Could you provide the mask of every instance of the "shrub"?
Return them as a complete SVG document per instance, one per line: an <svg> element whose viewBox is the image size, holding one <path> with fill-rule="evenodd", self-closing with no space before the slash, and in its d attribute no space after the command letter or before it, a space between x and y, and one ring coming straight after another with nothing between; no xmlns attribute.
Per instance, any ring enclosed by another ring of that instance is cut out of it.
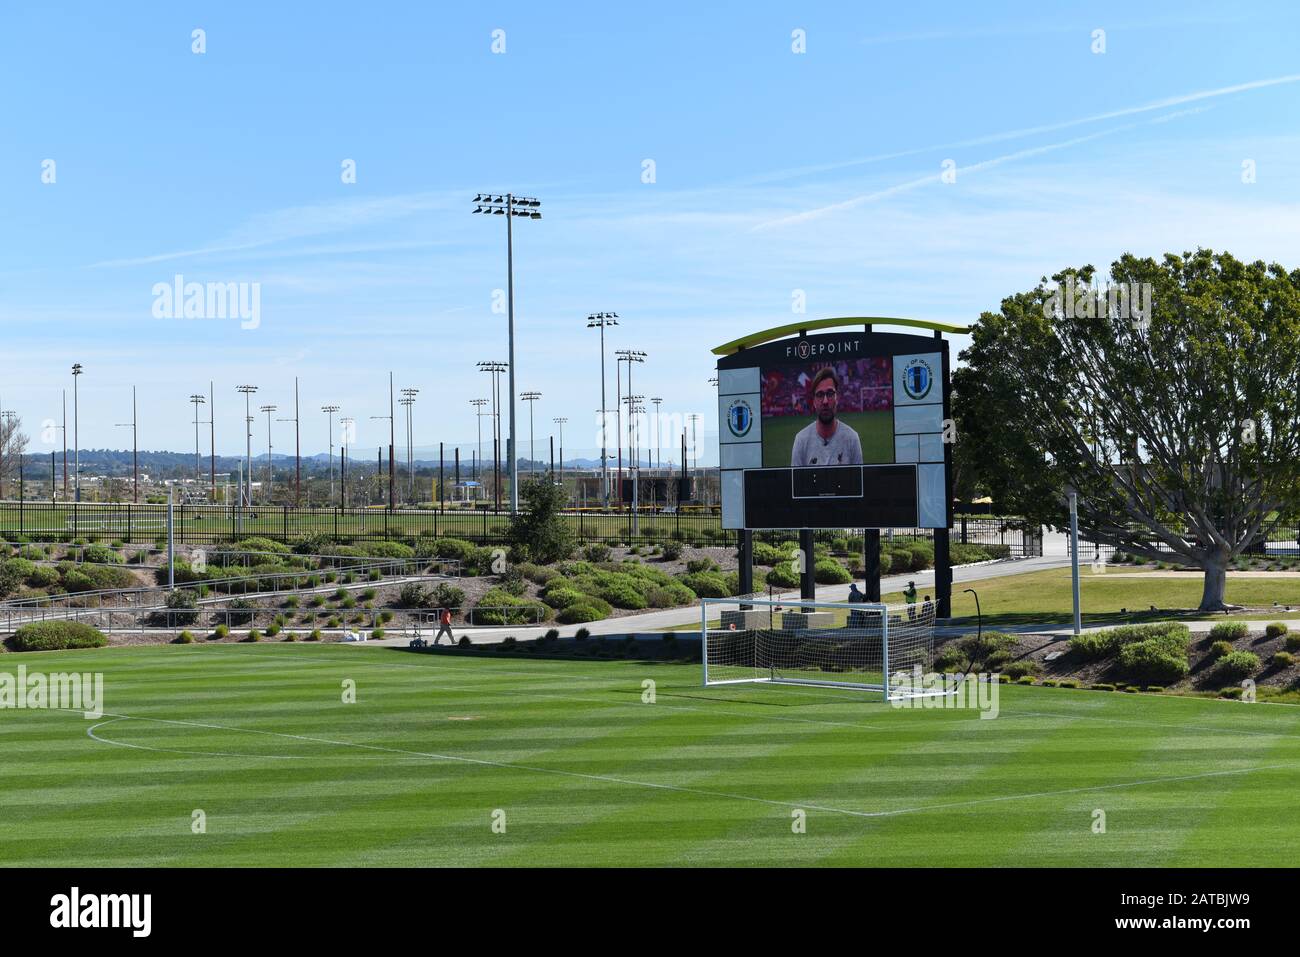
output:
<svg viewBox="0 0 1300 957"><path fill-rule="evenodd" d="M800 586L800 574L794 570L792 562L783 562L774 566L766 575L765 583L778 588L791 588Z"/></svg>
<svg viewBox="0 0 1300 957"><path fill-rule="evenodd" d="M371 638L375 640L379 640L383 639L385 632L383 628L374 628L371 633Z"/></svg>
<svg viewBox="0 0 1300 957"><path fill-rule="evenodd" d="M245 598L236 598L227 604L221 616L223 621L231 625L239 625L251 623L254 616L254 610L258 606L252 601Z"/></svg>
<svg viewBox="0 0 1300 957"><path fill-rule="evenodd" d="M319 642L322 638L321 630L317 628L312 630L308 635L306 639L308 641L315 642Z"/></svg>
<svg viewBox="0 0 1300 957"><path fill-rule="evenodd" d="M701 598L721 598L730 596L732 591L727 582L720 574L709 572L687 573L679 577L680 582Z"/></svg>
<svg viewBox="0 0 1300 957"><path fill-rule="evenodd" d="M465 601L465 593L461 588L444 583L440 583L433 590L431 597L431 607L445 607L455 612L463 606Z"/></svg>
<svg viewBox="0 0 1300 957"><path fill-rule="evenodd" d="M1280 651L1273 654L1271 660L1271 664L1278 669L1283 669L1291 667L1296 661L1295 655L1285 651Z"/></svg>
<svg viewBox="0 0 1300 957"><path fill-rule="evenodd" d="M542 637L542 640L548 642L553 642L558 640L560 636L558 630L554 628L550 628Z"/></svg>
<svg viewBox="0 0 1300 957"><path fill-rule="evenodd" d="M1021 685L1033 685L1035 680L1032 675L1024 675L1015 679L1014 678L1015 683Z"/></svg>
<svg viewBox="0 0 1300 957"><path fill-rule="evenodd" d="M1232 642L1244 638L1248 632L1248 625L1243 622L1220 622L1211 628L1209 635L1211 641L1223 641Z"/></svg>
<svg viewBox="0 0 1300 957"><path fill-rule="evenodd" d="M1260 662L1258 656L1253 653L1244 651L1233 651L1219 659L1212 676L1217 680L1232 682L1237 682L1251 675L1259 668Z"/></svg>
<svg viewBox="0 0 1300 957"><path fill-rule="evenodd" d="M687 562L687 572L692 574L705 573L717 570L719 566L710 558L704 558L691 560Z"/></svg>
<svg viewBox="0 0 1300 957"><path fill-rule="evenodd" d="M1284 623L1279 622L1275 622L1267 625L1265 629L1265 634L1267 638L1272 639L1280 637L1287 634L1288 630L1288 626Z"/></svg>
<svg viewBox="0 0 1300 957"><path fill-rule="evenodd" d="M81 622L52 620L32 623L19 627L8 641L14 651L43 651L101 647L107 644L107 639L103 633Z"/></svg>
<svg viewBox="0 0 1300 957"><path fill-rule="evenodd" d="M666 542L662 548L662 560L668 562L675 562L680 560L683 549L681 544L677 542Z"/></svg>
<svg viewBox="0 0 1300 957"><path fill-rule="evenodd" d="M814 567L814 581L820 584L844 584L851 581L852 577L845 567L833 559L827 558L816 561Z"/></svg>
<svg viewBox="0 0 1300 957"><path fill-rule="evenodd" d="M218 624L213 631L213 638L219 640L228 637L230 629L226 624Z"/></svg>
<svg viewBox="0 0 1300 957"><path fill-rule="evenodd" d="M588 544L582 550L582 556L586 561L596 564L609 561L611 559L612 551L609 546L602 544Z"/></svg>
<svg viewBox="0 0 1300 957"><path fill-rule="evenodd" d="M102 545L91 545L82 550L81 561L102 564L124 564L124 558L109 547Z"/></svg>
<svg viewBox="0 0 1300 957"><path fill-rule="evenodd" d="M1006 674L1022 683L1027 676L1032 684L1032 677L1041 671L1041 665L1036 661L1025 659L1020 659L1008 662L1000 669L1002 674Z"/></svg>
<svg viewBox="0 0 1300 957"><path fill-rule="evenodd" d="M279 623L273 622L266 628L265 633L267 637L274 637L280 633L281 627Z"/></svg>
<svg viewBox="0 0 1300 957"><path fill-rule="evenodd" d="M1151 638L1157 638L1169 635L1177 636L1185 644L1191 633L1185 625L1172 622L1163 622L1150 624L1123 626L1074 636L1070 640L1070 650L1084 660L1096 660L1118 654L1122 646Z"/></svg>
<svg viewBox="0 0 1300 957"><path fill-rule="evenodd" d="M545 619L548 614L547 606L537 601L516 597L501 589L493 587L487 590L478 601L475 612L475 623L491 625L530 624Z"/></svg>
<svg viewBox="0 0 1300 957"><path fill-rule="evenodd" d="M604 611L589 598L585 598L584 600L566 607L559 611L556 616L557 621L564 624L574 624L599 620L608 616L608 612ZM577 637L577 640L583 640L583 637ZM586 629L580 629L581 633Z"/></svg>
<svg viewBox="0 0 1300 957"><path fill-rule="evenodd" d="M187 630L183 630L175 640L175 643L185 644L194 643L194 637L191 632Z"/></svg>
<svg viewBox="0 0 1300 957"><path fill-rule="evenodd" d="M1300 633L1288 633L1284 639L1284 646L1287 651L1300 652Z"/></svg>
<svg viewBox="0 0 1300 957"><path fill-rule="evenodd" d="M1123 645L1119 654L1119 666L1123 674L1131 679L1145 683L1169 684L1185 677L1189 670L1185 641L1171 636L1151 638Z"/></svg>
<svg viewBox="0 0 1300 957"><path fill-rule="evenodd" d="M567 504L567 493L548 478L524 481L520 487L521 508L512 518L506 537L512 547L529 560L543 564L550 564L566 558L572 553L577 543L576 532L562 512Z"/></svg>
<svg viewBox="0 0 1300 957"><path fill-rule="evenodd" d="M586 640L590 635L590 631L585 628L579 628L575 633L575 641L581 641Z"/></svg>
<svg viewBox="0 0 1300 957"><path fill-rule="evenodd" d="M1115 685L1108 683L1095 683L1090 685L1091 690L1102 691L1115 691Z"/></svg>
<svg viewBox="0 0 1300 957"><path fill-rule="evenodd" d="M271 539L259 536L250 536L234 543L233 548L238 551L273 553L279 555L288 555L292 553L292 549L287 545Z"/></svg>
<svg viewBox="0 0 1300 957"><path fill-rule="evenodd" d="M1211 645L1208 653L1211 660L1217 660L1234 651L1233 643L1223 640L1216 641Z"/></svg>
<svg viewBox="0 0 1300 957"><path fill-rule="evenodd" d="M59 574L56 568L48 566L36 566L27 579L28 584L36 588L51 588L59 583Z"/></svg>
<svg viewBox="0 0 1300 957"><path fill-rule="evenodd" d="M261 638L261 633L256 629L250 629L247 636L243 641L252 642L258 642Z"/></svg>

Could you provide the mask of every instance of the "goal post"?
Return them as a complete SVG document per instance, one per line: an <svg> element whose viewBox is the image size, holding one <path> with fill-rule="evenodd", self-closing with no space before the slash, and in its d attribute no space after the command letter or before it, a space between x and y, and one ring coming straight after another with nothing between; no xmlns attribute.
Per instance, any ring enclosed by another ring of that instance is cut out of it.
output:
<svg viewBox="0 0 1300 957"><path fill-rule="evenodd" d="M701 600L703 682L705 686L755 682L819 686L881 692L886 700L935 693L916 688L914 682L891 682L891 675L929 669L933 658L935 606L933 602L894 605L803 600L778 600L739 597Z"/></svg>

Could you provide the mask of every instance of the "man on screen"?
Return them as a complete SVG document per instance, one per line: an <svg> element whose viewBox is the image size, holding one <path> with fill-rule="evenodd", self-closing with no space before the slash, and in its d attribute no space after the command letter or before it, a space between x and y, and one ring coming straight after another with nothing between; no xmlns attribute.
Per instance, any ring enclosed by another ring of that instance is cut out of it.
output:
<svg viewBox="0 0 1300 957"><path fill-rule="evenodd" d="M856 432L837 418L838 380L833 370L828 367L819 371L813 379L810 388L816 420L797 433L793 442L791 465L797 467L833 465L861 465L863 461L860 439Z"/></svg>

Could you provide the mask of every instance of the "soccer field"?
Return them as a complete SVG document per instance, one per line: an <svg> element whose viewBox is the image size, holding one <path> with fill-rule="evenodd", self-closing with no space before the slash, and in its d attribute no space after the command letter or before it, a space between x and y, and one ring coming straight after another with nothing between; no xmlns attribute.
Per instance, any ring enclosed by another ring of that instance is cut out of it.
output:
<svg viewBox="0 0 1300 957"><path fill-rule="evenodd" d="M975 710L898 710L869 695L826 689L747 685L702 689L697 666L610 661L537 661L421 655L377 647L262 644L114 649L0 656L0 670L104 672L103 718L54 711L0 710L0 862L6 865L108 866L343 865L836 865L1291 866L1300 836L1300 710L1287 706L1001 685L999 716L981 720ZM806 834L791 830L796 810L806 811ZM642 703L645 680L655 681L656 703ZM347 681L355 682L355 704L341 701ZM197 811L205 816L206 833L191 830ZM1098 810L1105 814L1105 833L1094 833Z"/></svg>

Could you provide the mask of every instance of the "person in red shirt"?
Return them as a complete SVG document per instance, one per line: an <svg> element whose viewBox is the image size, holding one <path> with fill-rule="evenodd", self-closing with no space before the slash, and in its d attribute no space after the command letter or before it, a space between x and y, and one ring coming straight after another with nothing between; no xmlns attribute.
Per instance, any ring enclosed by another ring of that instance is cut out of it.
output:
<svg viewBox="0 0 1300 957"><path fill-rule="evenodd" d="M434 643L436 645L445 632L449 640L449 644L455 644L455 639L451 628L452 616L450 610L444 607L439 611L439 629L435 638Z"/></svg>

